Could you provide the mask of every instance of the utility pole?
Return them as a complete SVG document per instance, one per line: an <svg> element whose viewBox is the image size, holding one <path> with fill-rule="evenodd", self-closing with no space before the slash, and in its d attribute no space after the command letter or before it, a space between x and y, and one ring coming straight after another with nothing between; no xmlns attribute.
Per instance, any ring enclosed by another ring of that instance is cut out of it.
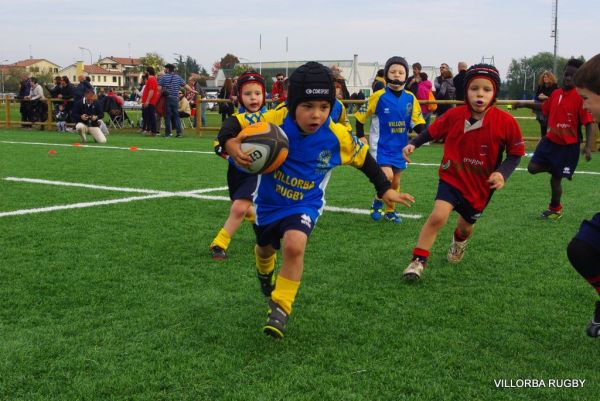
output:
<svg viewBox="0 0 600 401"><path fill-rule="evenodd" d="M553 12L552 14L553 24L550 37L554 39L554 51L553 68L553 72L556 77L557 74L557 59L558 37L558 0L553 0Z"/></svg>

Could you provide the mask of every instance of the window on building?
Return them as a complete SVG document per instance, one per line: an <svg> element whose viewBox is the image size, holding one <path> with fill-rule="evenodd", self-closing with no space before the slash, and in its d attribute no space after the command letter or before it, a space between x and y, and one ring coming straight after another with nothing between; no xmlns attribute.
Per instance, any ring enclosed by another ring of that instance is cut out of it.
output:
<svg viewBox="0 0 600 401"><path fill-rule="evenodd" d="M103 76L103 82L107 82L107 77L105 76Z"/></svg>
<svg viewBox="0 0 600 401"><path fill-rule="evenodd" d="M117 80L115 76L112 77L112 82L115 83L117 82Z"/></svg>

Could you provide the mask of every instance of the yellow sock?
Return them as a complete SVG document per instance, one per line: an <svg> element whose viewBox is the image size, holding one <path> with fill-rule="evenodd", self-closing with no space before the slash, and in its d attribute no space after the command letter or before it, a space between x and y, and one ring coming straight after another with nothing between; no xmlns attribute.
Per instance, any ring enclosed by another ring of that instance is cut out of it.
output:
<svg viewBox="0 0 600 401"><path fill-rule="evenodd" d="M231 237L230 236L224 228L222 228L212 242L210 246L210 247L217 246L225 250L227 250L229 245L231 241Z"/></svg>
<svg viewBox="0 0 600 401"><path fill-rule="evenodd" d="M282 308L286 313L291 314L292 310L292 305L300 285L300 281L295 281L289 280L279 275L276 280L275 287L271 295L271 299L275 302L282 307Z"/></svg>
<svg viewBox="0 0 600 401"><path fill-rule="evenodd" d="M392 203L392 206L388 206L386 203L385 212L386 213L395 211L395 203Z"/></svg>
<svg viewBox="0 0 600 401"><path fill-rule="evenodd" d="M259 273L264 274L268 274L272 272L274 270L276 261L276 253L275 253L269 257L265 258L261 258L256 252L256 248L255 250L255 256L256 266Z"/></svg>

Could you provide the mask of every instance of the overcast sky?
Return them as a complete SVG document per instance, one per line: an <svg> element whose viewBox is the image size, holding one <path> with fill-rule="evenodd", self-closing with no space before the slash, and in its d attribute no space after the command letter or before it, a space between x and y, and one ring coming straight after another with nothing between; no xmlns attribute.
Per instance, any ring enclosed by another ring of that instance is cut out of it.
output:
<svg viewBox="0 0 600 401"><path fill-rule="evenodd" d="M472 64L493 56L504 80L510 60L533 55L541 51L553 51L553 40L550 36L552 17L552 0L484 0L472 1L444 0L377 0L373 1L335 0L282 0L260 1L238 0L212 1L89 1L3 0L0 16L0 63L5 64L29 58L45 58L64 67L80 59L89 64L89 52L78 47L90 49L94 62L100 56L139 57L149 52L158 52L166 61L173 61L175 53L193 57L209 71L212 64L227 53L231 53L246 61L319 60L341 59L351 60L356 53L360 61L385 63L386 59L395 55L404 56L408 61L437 66L446 61L454 70L459 60ZM600 51L600 0L560 0L558 13L559 29L559 55L565 57L582 55L587 59ZM259 47L259 37L262 33L262 51ZM286 54L286 36L290 45Z"/></svg>

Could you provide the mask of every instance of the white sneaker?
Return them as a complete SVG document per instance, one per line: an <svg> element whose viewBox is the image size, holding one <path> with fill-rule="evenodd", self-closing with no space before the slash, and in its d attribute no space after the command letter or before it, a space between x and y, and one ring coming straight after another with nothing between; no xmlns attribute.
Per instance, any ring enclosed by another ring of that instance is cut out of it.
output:
<svg viewBox="0 0 600 401"><path fill-rule="evenodd" d="M447 255L447 260L451 263L457 264L462 260L464 256L465 250L468 240L460 242L455 240L453 235L451 246L450 244Z"/></svg>
<svg viewBox="0 0 600 401"><path fill-rule="evenodd" d="M423 263L417 259L414 259L403 272L403 276L405 280L410 281L414 281L419 280L422 274L424 267Z"/></svg>

